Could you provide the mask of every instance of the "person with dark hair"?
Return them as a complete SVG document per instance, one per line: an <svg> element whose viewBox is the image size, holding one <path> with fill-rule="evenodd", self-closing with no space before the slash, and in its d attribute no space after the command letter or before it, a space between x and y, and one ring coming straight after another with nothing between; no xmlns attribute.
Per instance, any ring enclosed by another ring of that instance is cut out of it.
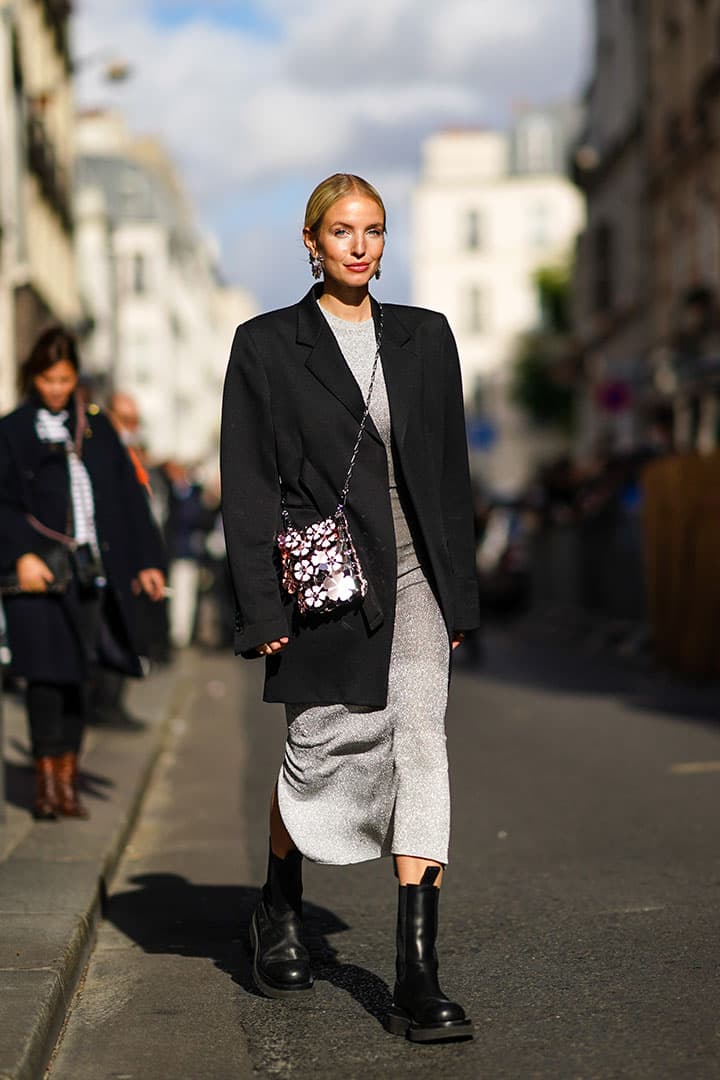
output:
<svg viewBox="0 0 720 1080"><path fill-rule="evenodd" d="M19 383L26 401L0 421L0 560L12 674L26 678L27 711L36 773L35 818L46 820L88 816L78 794L78 756L86 720L89 680L98 662L138 677L142 672L132 615L133 590L142 590L154 601L163 596L165 558L160 535L152 520L147 500L126 451L109 421L96 406L83 407L75 396L79 375L79 359L74 337L60 326L43 332L21 369Z"/></svg>
<svg viewBox="0 0 720 1080"><path fill-rule="evenodd" d="M399 882L395 999L383 1022L389 1032L420 1042L469 1039L473 1028L462 1007L439 989L436 947L439 890L448 856L450 805L445 720L451 652L479 622L473 518L460 372L455 342L446 318L434 311L377 302L369 293L369 281L380 276L387 227L380 193L361 177L338 173L319 184L308 201L303 237L316 285L299 304L255 318L237 329L226 376L221 447L223 516L237 608L235 651L247 657L266 656L265 700L285 703L287 723L286 753L271 800L268 876L251 924L255 984L269 997L293 999L313 991L313 975L301 934L302 858L343 865L391 855Z"/></svg>

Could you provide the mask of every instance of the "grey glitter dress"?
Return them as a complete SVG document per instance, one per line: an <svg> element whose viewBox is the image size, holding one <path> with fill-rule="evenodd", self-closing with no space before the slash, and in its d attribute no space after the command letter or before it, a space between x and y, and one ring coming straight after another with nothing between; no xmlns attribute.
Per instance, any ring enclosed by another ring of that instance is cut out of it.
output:
<svg viewBox="0 0 720 1080"><path fill-rule="evenodd" d="M371 405L372 419L386 447L397 552L397 599L386 708L380 710L341 704L316 706L286 705L288 730L285 753L278 780L278 803L284 823L297 848L313 862L345 865L397 853L447 863L450 819L450 804L445 732L450 647L444 620L420 565L395 482L391 446L391 418L386 388L379 364ZM322 310L363 393L367 397L375 351L374 321L351 324Z"/></svg>

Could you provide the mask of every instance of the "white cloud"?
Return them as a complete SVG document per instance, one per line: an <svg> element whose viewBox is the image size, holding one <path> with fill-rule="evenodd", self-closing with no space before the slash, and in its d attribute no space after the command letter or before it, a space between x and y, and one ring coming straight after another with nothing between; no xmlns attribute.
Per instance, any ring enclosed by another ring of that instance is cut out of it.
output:
<svg viewBox="0 0 720 1080"><path fill-rule="evenodd" d="M76 55L118 55L133 64L133 79L124 86L110 90L89 66L80 81L80 101L86 104L113 103L125 109L133 129L162 135L180 166L204 221L220 234L228 274L259 290L264 304L290 299L306 281L303 250L296 245L303 198L316 181L335 170L367 171L370 179L394 178L389 204L398 226L392 237L400 244L407 231L405 212L422 138L437 127L455 124L506 122L514 99L551 100L577 91L586 60L589 0L366 0L361 6L353 0L263 0L255 5L259 14L278 28L275 37L233 24L232 15L245 6L220 0L194 4L167 1L159 7L197 11L193 18L168 25L154 18L150 0L85 0L76 18ZM402 249L384 284L397 286L399 299L406 299ZM277 268L285 230L286 254Z"/></svg>

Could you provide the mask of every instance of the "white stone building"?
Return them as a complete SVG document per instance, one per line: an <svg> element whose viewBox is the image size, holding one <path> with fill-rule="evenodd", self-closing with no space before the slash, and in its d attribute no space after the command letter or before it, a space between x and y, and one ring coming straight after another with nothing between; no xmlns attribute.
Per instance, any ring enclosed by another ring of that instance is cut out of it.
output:
<svg viewBox="0 0 720 1080"><path fill-rule="evenodd" d="M563 174L564 150L570 136L570 120L551 111L523 113L510 133L479 130L449 130L434 135L424 144L422 177L414 193L413 220L412 287L413 303L442 311L448 318L458 341L468 409L472 414L480 405L498 432L492 450L477 457L476 462L491 487L511 495L526 483L540 444L523 419L508 405L507 390L511 361L521 335L539 324L540 314L534 271L568 258L583 222L583 201L578 191ZM551 440L548 453L557 445Z"/></svg>
<svg viewBox="0 0 720 1080"><path fill-rule="evenodd" d="M148 449L153 458L198 463L213 457L217 444L222 383L234 327L253 313L254 301L245 290L225 288L217 279L214 248L199 232L175 171L159 143L132 138L116 114L91 112L79 118L76 201L76 239L81 295L92 326L84 344L85 367L106 390L118 389L132 394L140 405Z"/></svg>

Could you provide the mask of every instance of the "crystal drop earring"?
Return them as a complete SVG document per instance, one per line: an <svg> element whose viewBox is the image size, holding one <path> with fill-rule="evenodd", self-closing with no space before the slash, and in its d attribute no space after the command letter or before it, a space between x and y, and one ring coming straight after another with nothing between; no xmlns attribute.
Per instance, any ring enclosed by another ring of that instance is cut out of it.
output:
<svg viewBox="0 0 720 1080"><path fill-rule="evenodd" d="M317 281L322 276L323 264L323 258L310 252L309 253L309 261L313 278Z"/></svg>
<svg viewBox="0 0 720 1080"><path fill-rule="evenodd" d="M377 281L381 278L382 271L380 261L379 263L374 276Z"/></svg>

